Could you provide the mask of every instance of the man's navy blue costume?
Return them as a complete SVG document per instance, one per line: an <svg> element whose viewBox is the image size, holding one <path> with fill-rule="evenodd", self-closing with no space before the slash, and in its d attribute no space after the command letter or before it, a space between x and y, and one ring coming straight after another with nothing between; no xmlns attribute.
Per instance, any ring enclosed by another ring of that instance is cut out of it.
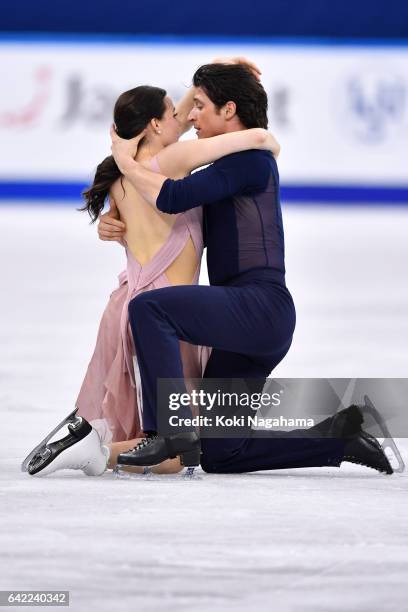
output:
<svg viewBox="0 0 408 612"><path fill-rule="evenodd" d="M156 409L157 401L156 383L158 378L184 378L178 340L214 348L205 371L204 378L266 378L286 354L290 346L295 326L295 311L292 298L285 284L284 239L279 193L279 178L276 162L269 152L252 150L224 157L207 168L181 180L165 180L157 200L157 208L166 213L178 213L200 205L204 206L204 230L210 286L177 286L150 291L138 296L129 303L129 315L136 348L142 383L143 401L143 431L157 431ZM332 439L295 438L277 433L272 437L236 439L202 439L202 467L208 472L240 472L287 467L321 466L337 464L343 455L344 441Z"/></svg>

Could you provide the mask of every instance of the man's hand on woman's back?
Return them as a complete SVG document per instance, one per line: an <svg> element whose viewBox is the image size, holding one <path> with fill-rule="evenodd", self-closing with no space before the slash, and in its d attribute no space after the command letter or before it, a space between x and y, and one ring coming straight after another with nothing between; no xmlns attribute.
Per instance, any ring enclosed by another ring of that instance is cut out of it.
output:
<svg viewBox="0 0 408 612"><path fill-rule="evenodd" d="M126 229L126 225L119 218L119 213L114 200L111 196L109 199L110 208L108 212L100 216L98 224L98 235L100 240L107 241L116 241L122 244L124 244L123 240Z"/></svg>

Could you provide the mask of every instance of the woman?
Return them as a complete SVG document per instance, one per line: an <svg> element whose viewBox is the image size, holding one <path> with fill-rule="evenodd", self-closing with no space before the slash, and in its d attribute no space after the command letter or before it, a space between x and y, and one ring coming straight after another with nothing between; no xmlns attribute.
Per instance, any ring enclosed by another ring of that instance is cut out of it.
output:
<svg viewBox="0 0 408 612"><path fill-rule="evenodd" d="M178 215L169 215L151 207L121 174L111 155L98 166L92 186L84 192L86 203L83 209L88 211L93 222L98 219L108 197L111 205L110 218L119 217L121 221L113 221L119 227L122 221L126 228L124 245L127 253L127 268L119 277L120 286L112 293L101 321L96 346L77 400L78 415L86 418L97 431L110 452L108 467L114 467L119 453L137 444L141 435L141 385L127 313L129 301L141 292L171 285L198 283L203 243L201 223L203 211L199 207ZM279 152L279 145L271 134L259 128L225 134L211 138L178 142L179 137L191 127L187 118L193 105L193 91L189 91L176 108L163 89L147 86L142 86L123 93L117 100L114 111L114 121L118 135L128 140L144 132L138 148L136 159L147 167L174 179L183 178L193 170L228 154L254 148L269 149L276 156ZM185 378L201 378L210 350L181 342L181 349ZM160 473L181 470L179 459L173 459L160 465ZM260 72L243 58L229 61L247 64L253 71Z"/></svg>

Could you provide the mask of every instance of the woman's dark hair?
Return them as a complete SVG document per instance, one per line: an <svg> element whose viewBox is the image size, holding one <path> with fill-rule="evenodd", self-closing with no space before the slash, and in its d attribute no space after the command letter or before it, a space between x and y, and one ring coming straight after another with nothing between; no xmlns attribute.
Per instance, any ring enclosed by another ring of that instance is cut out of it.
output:
<svg viewBox="0 0 408 612"><path fill-rule="evenodd" d="M166 93L165 89L149 86L140 86L120 94L114 108L114 121L118 135L125 139L130 139L141 133L153 118L161 119L166 109L164 100ZM83 194L85 206L79 210L87 210L93 222L97 220L103 208L111 186L121 175L120 171L113 157L109 156L102 161L97 167L93 183Z"/></svg>
<svg viewBox="0 0 408 612"><path fill-rule="evenodd" d="M250 69L241 64L228 65L222 64L208 64L200 67L193 76L193 86L201 87L213 103L219 109L229 101L235 102L237 115L242 123L246 128L262 127L266 129L268 125L267 112L268 104L267 95L262 85L253 74Z"/></svg>

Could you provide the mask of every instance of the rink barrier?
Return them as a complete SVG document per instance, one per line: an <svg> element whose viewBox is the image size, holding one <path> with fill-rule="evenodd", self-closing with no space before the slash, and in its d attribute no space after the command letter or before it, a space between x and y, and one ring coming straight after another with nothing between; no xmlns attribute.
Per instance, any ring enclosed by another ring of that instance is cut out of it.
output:
<svg viewBox="0 0 408 612"><path fill-rule="evenodd" d="M263 82L269 98L269 120L282 145L279 167L283 185L283 199L287 201L391 201L400 203L408 198L399 190L408 188L405 158L408 127L408 41L349 40L333 45L328 40L258 39L187 38L146 36L27 35L4 35L0 32L0 71L5 93L0 104L0 131L4 153L1 158L0 190L10 192L11 199L38 198L71 199L71 183L89 180L94 168L109 151L108 129L112 118L112 109L117 95L138 83L161 84L176 101L183 96L197 66L211 58L228 53L251 56L263 69ZM29 167L21 167L21 151L30 162ZM38 187L42 183L59 184L58 188ZM25 183L37 183L33 188L25 188ZM22 187L15 188L12 183L24 183Z"/></svg>

